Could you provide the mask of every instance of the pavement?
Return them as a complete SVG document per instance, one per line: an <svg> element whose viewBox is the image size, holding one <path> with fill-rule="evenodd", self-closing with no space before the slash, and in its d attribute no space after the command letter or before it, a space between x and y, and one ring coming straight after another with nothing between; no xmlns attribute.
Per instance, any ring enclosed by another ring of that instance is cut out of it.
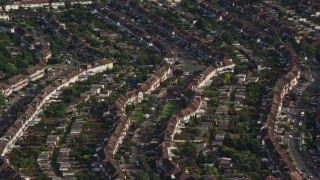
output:
<svg viewBox="0 0 320 180"><path fill-rule="evenodd" d="M142 128L136 129L131 139L134 143L131 150L130 155L129 163L125 164L126 171L131 172L127 177L129 179L133 179L135 178L131 175L138 171L141 170L137 165L136 163L139 157L145 155L146 149L146 144L152 140L154 134L156 134L155 131L151 133L149 128L153 127L156 122L157 116L156 111L152 111L149 115L151 116L143 122ZM184 85L181 86L177 85L169 85L168 87L164 88L162 88L160 92L158 94L156 100L156 104L162 104L166 103L170 96L171 95L166 92L170 88L177 90L174 92L180 92L182 88L183 89ZM188 83L189 79L193 76L189 76L185 79L184 83ZM141 144L145 144L142 147Z"/></svg>
<svg viewBox="0 0 320 180"><path fill-rule="evenodd" d="M128 162L125 166L126 170L130 172L136 172L142 169L138 168L136 163L139 157L140 156L144 155L146 146L145 145L146 143L146 138L150 138L147 142L150 142L153 136L149 134L148 128L152 127L155 121L156 117L155 112L156 114L156 111L152 111L149 115L150 115L150 117L146 119L143 123L141 128L136 129L131 139L134 143L131 150L130 155L129 164ZM158 94L158 96L156 102L160 102L158 101L163 98L166 94L165 92ZM128 175L128 179L134 179L132 175Z"/></svg>
<svg viewBox="0 0 320 180"><path fill-rule="evenodd" d="M300 121L304 122L304 119L300 117L300 113L307 107L307 105L303 103L299 97L295 103L293 108L290 109L291 115L292 118L297 120L294 123L293 129L291 133L292 138L287 138L288 146L289 144L289 149L293 157L293 161L297 166L305 175L310 177L310 175L313 177L308 179L318 179L318 177L315 170L311 167L314 166L312 158L307 153L307 152L299 150L300 133L298 127L298 122ZM303 85L300 89L303 93L311 93L314 87L318 87L318 82L320 82L320 66L318 63L309 60L307 64L310 64L310 71L303 72L304 75L311 75L314 80L314 82L309 81Z"/></svg>

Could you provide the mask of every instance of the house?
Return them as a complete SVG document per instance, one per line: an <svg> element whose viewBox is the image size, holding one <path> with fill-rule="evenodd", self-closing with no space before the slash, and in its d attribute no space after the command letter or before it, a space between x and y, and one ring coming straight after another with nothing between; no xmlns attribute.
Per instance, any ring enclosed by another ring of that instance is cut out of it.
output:
<svg viewBox="0 0 320 180"><path fill-rule="evenodd" d="M23 130L29 122L33 120L40 111L41 107L46 103L50 101L51 97L55 94L57 90L66 86L70 83L76 81L78 76L82 73L87 73L83 70L78 70L67 74L65 79L60 79L55 81L46 87L38 94L26 108L25 112L21 113L13 124L12 124L6 129L4 134L0 140L0 145L1 155L3 156L11 150L18 137L22 135ZM28 78L24 75L20 74L10 79L6 83L6 85L11 86L12 90L20 89L27 84ZM71 128L71 136L77 136L81 131L81 126L83 122L78 118ZM59 137L49 137L47 138L49 146L51 143L55 144L54 140ZM96 66L97 67L100 65ZM3 84L2 87L3 89Z"/></svg>
<svg viewBox="0 0 320 180"><path fill-rule="evenodd" d="M94 94L95 95L96 94L100 94L101 91L101 87L93 87L89 90L90 92L90 94Z"/></svg>
<svg viewBox="0 0 320 180"><path fill-rule="evenodd" d="M113 62L110 60L104 59L100 61L99 61L97 65L89 71L93 71L95 73L99 73L104 71L108 69L112 69L113 67Z"/></svg>
<svg viewBox="0 0 320 180"><path fill-rule="evenodd" d="M114 81L114 77L111 75L104 75L104 77L103 81L106 81L108 83L113 83Z"/></svg>
<svg viewBox="0 0 320 180"><path fill-rule="evenodd" d="M218 108L215 112L216 115L227 115L228 113L229 107L225 106L218 106Z"/></svg>
<svg viewBox="0 0 320 180"><path fill-rule="evenodd" d="M125 174L121 171L121 170L116 164L113 160L107 159L102 162L104 168L103 169L107 179L110 180L125 180L126 178Z"/></svg>
<svg viewBox="0 0 320 180"><path fill-rule="evenodd" d="M62 173L62 176L68 178L74 178L75 172L71 170L67 171L63 171Z"/></svg>
<svg viewBox="0 0 320 180"><path fill-rule="evenodd" d="M145 94L149 94L161 85L161 82L165 81L165 80L171 76L172 72L172 70L171 65L165 62L163 63L161 63L159 68L142 84L138 90L139 91Z"/></svg>
<svg viewBox="0 0 320 180"><path fill-rule="evenodd" d="M196 116L200 116L202 112L203 114L204 112L204 110L200 109L204 102L203 101L201 98L202 97L194 97L190 102L187 108L181 110L178 115L180 117L181 121L182 122L187 123L191 117Z"/></svg>
<svg viewBox="0 0 320 180"><path fill-rule="evenodd" d="M179 129L180 118L179 118L177 114L173 114L170 119L164 124L163 129L164 129L160 135L160 136L164 143L171 142L172 142L175 135L175 134L179 134L181 133L181 129ZM170 148L169 146L168 148ZM168 151L170 151L169 149Z"/></svg>
<svg viewBox="0 0 320 180"><path fill-rule="evenodd" d="M190 89L194 90L207 86L211 84L211 79L212 77L217 75L222 72L227 71L233 72L234 67L235 65L232 61L232 59L229 59L225 58L222 62L216 63L215 63L204 70L195 78L192 81L188 86Z"/></svg>
<svg viewBox="0 0 320 180"><path fill-rule="evenodd" d="M207 86L207 85L211 84L210 80L216 73L216 68L212 67L214 66L209 66L209 67L202 71L202 73L194 79L190 85L191 87L191 89L195 89Z"/></svg>
<svg viewBox="0 0 320 180"><path fill-rule="evenodd" d="M59 167L59 170L62 171L66 171L70 170L71 166L71 163L61 163Z"/></svg>
<svg viewBox="0 0 320 180"><path fill-rule="evenodd" d="M37 157L37 162L46 162L50 161L50 152L46 151L45 152L41 152Z"/></svg>
<svg viewBox="0 0 320 180"><path fill-rule="evenodd" d="M44 7L49 7L49 1L47 0L32 0L30 1L9 1L4 7L5 10L7 11L19 9L20 7L23 8L27 8Z"/></svg>
<svg viewBox="0 0 320 180"><path fill-rule="evenodd" d="M159 173L161 172L166 176L173 179L188 179L193 180L194 178L192 177L187 173L179 168L178 166L174 165L172 161L167 158L160 158L157 162L157 168Z"/></svg>
<svg viewBox="0 0 320 180"><path fill-rule="evenodd" d="M142 89L145 94L149 94L153 91L160 86L160 82L161 82L159 77L155 75L152 74L151 77L148 78L142 86L146 87L146 89Z"/></svg>
<svg viewBox="0 0 320 180"><path fill-rule="evenodd" d="M82 124L85 122L81 119L76 119L76 120L73 124L71 128L70 134L79 135L81 133L82 129Z"/></svg>
<svg viewBox="0 0 320 180"><path fill-rule="evenodd" d="M20 175L14 168L10 166L10 164L3 159L0 159L0 176L4 178L5 179L11 179L22 180L21 176Z"/></svg>
<svg viewBox="0 0 320 180"><path fill-rule="evenodd" d="M122 116L119 116L115 123L114 123L115 125L113 129L113 132L110 137L105 148L105 152L113 154L115 154L122 143L123 140L126 135L127 131L129 130L129 126L131 121L129 118L124 115L120 115Z"/></svg>
<svg viewBox="0 0 320 180"><path fill-rule="evenodd" d="M238 77L239 83L242 83L246 81L246 74L240 74L236 75L237 79Z"/></svg>
<svg viewBox="0 0 320 180"><path fill-rule="evenodd" d="M220 157L219 164L219 169L225 169L223 170L228 169L232 168L233 165L231 161L231 158L222 157L221 159Z"/></svg>
<svg viewBox="0 0 320 180"><path fill-rule="evenodd" d="M27 70L22 73L24 75L30 80L28 81L34 81L38 79L43 77L44 73L44 67L37 65L36 65L32 67L27 69Z"/></svg>
<svg viewBox="0 0 320 180"><path fill-rule="evenodd" d="M56 9L60 7L64 7L65 5L65 3L61 1L56 1L51 3L51 7L54 9Z"/></svg>
<svg viewBox="0 0 320 180"><path fill-rule="evenodd" d="M28 77L26 77L26 76L22 74L19 74L9 79L5 82L6 85L11 86L12 91L17 91L21 89L27 85L29 81Z"/></svg>
<svg viewBox="0 0 320 180"><path fill-rule="evenodd" d="M69 153L65 152L60 152L57 158L57 161L60 165L62 163L66 163L70 161L69 157Z"/></svg>
<svg viewBox="0 0 320 180"><path fill-rule="evenodd" d="M47 146L51 147L56 145L58 142L60 138L59 135L48 135L46 139L46 146Z"/></svg>
<svg viewBox="0 0 320 180"><path fill-rule="evenodd" d="M11 86L3 83L0 83L0 92L3 94L1 95L8 96L12 93L12 89Z"/></svg>
<svg viewBox="0 0 320 180"><path fill-rule="evenodd" d="M234 103L234 108L236 111L241 110L241 109L244 105L243 104L240 100L235 100Z"/></svg>
<svg viewBox="0 0 320 180"><path fill-rule="evenodd" d="M218 134L215 136L215 140L213 141L217 142L221 142L221 144L224 140L225 136L224 134Z"/></svg>
<svg viewBox="0 0 320 180"><path fill-rule="evenodd" d="M0 15L0 20L9 21L11 19L8 13L1 12Z"/></svg>

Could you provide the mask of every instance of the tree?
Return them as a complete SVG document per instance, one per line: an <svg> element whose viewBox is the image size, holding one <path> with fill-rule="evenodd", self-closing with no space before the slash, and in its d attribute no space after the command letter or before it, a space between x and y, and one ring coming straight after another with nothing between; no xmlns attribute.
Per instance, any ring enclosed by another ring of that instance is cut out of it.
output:
<svg viewBox="0 0 320 180"><path fill-rule="evenodd" d="M67 111L67 107L65 103L59 102L55 102L57 103L52 103L45 109L44 114L48 117L61 118L65 117L66 111Z"/></svg>
<svg viewBox="0 0 320 180"><path fill-rule="evenodd" d="M72 86L67 88L63 91L64 98L64 102L68 104L69 103L73 102L75 98L76 97L80 95L80 93L75 89L76 88Z"/></svg>
<svg viewBox="0 0 320 180"><path fill-rule="evenodd" d="M85 169L81 171L76 173L75 175L77 180L87 180L96 179L96 177L94 173L89 171L88 169Z"/></svg>
<svg viewBox="0 0 320 180"><path fill-rule="evenodd" d="M314 45L310 44L303 40L300 42L302 52L307 55L315 55L316 51L316 47Z"/></svg>
<svg viewBox="0 0 320 180"><path fill-rule="evenodd" d="M217 158L214 154L213 152L208 152L207 155L207 162L210 163L211 163L215 164L217 162Z"/></svg>
<svg viewBox="0 0 320 180"><path fill-rule="evenodd" d="M282 11L278 11L278 17L281 18L285 16L285 13Z"/></svg>
<svg viewBox="0 0 320 180"><path fill-rule="evenodd" d="M231 76L233 76L229 73L225 73L223 76L224 81L223 79L224 84L230 84Z"/></svg>
<svg viewBox="0 0 320 180"><path fill-rule="evenodd" d="M6 0L0 0L0 5L2 6L6 4Z"/></svg>
<svg viewBox="0 0 320 180"><path fill-rule="evenodd" d="M0 106L4 106L6 102L6 100L4 96L0 93Z"/></svg>
<svg viewBox="0 0 320 180"><path fill-rule="evenodd" d="M290 45L294 48L300 47L299 46L299 45L294 37L290 37L288 41Z"/></svg>
<svg viewBox="0 0 320 180"><path fill-rule="evenodd" d="M59 64L63 62L63 59L59 57L55 56L51 58L48 62L48 64Z"/></svg>
<svg viewBox="0 0 320 180"><path fill-rule="evenodd" d="M175 69L173 72L174 75L178 77L183 75L183 70L179 69Z"/></svg>
<svg viewBox="0 0 320 180"><path fill-rule="evenodd" d="M280 145L282 149L287 150L288 150L289 147L288 144L282 144Z"/></svg>
<svg viewBox="0 0 320 180"><path fill-rule="evenodd" d="M15 65L11 63L7 63L5 67L5 70L8 75L11 76L15 75L16 71L17 71L17 69Z"/></svg>
<svg viewBox="0 0 320 180"><path fill-rule="evenodd" d="M210 140L214 140L214 139L216 135L216 128L215 127L211 127L209 130L210 136L209 135Z"/></svg>
<svg viewBox="0 0 320 180"><path fill-rule="evenodd" d="M196 21L195 26L199 29L206 30L206 26L203 18L198 18L197 23Z"/></svg>
<svg viewBox="0 0 320 180"><path fill-rule="evenodd" d="M32 56L32 54L26 50L23 50L22 53L22 59L26 60L27 62L32 63L34 59Z"/></svg>
<svg viewBox="0 0 320 180"><path fill-rule="evenodd" d="M235 147L236 146L236 142L233 140L229 134L226 134L223 141L223 144L229 147Z"/></svg>
<svg viewBox="0 0 320 180"><path fill-rule="evenodd" d="M164 87L168 87L170 85L170 81L168 79L164 81L163 80L162 85Z"/></svg>
<svg viewBox="0 0 320 180"><path fill-rule="evenodd" d="M71 5L71 2L69 1L65 1L65 7L67 10L70 9Z"/></svg>
<svg viewBox="0 0 320 180"><path fill-rule="evenodd" d="M202 165L206 163L206 156L202 153L204 152L200 152L200 154L199 152L196 158L196 161L198 165Z"/></svg>
<svg viewBox="0 0 320 180"><path fill-rule="evenodd" d="M113 69L112 67L113 72L117 73L121 71L123 69L118 65L114 65Z"/></svg>
<svg viewBox="0 0 320 180"><path fill-rule="evenodd" d="M228 44L230 45L234 42L234 38L232 34L228 32L226 34L225 32L222 36L223 40Z"/></svg>
<svg viewBox="0 0 320 180"><path fill-rule="evenodd" d="M197 149L194 143L189 141L188 141L184 143L182 149L181 149L179 154L181 155L185 155L187 156L193 154L195 154L197 151Z"/></svg>
<svg viewBox="0 0 320 180"><path fill-rule="evenodd" d="M154 65L159 64L162 60L162 58L158 55L153 55L149 58L151 59L151 64Z"/></svg>
<svg viewBox="0 0 320 180"><path fill-rule="evenodd" d="M127 105L125 110L126 114L131 114L134 110L134 105L133 104L131 105Z"/></svg>
<svg viewBox="0 0 320 180"><path fill-rule="evenodd" d="M233 148L228 147L224 145L220 145L222 146L219 146L218 151L219 152L221 156L230 157L232 157L236 155L237 151Z"/></svg>
<svg viewBox="0 0 320 180"><path fill-rule="evenodd" d="M135 179L144 180L149 180L150 178L148 174L149 173L147 173L143 171L139 171L134 175L135 177Z"/></svg>
<svg viewBox="0 0 320 180"><path fill-rule="evenodd" d="M248 149L252 152L256 152L260 149L261 145L259 141L260 140L255 139L251 137L249 137L246 143L247 147L247 149Z"/></svg>
<svg viewBox="0 0 320 180"><path fill-rule="evenodd" d="M304 111L305 113L306 119L312 119L313 114L311 109L310 108L306 108Z"/></svg>
<svg viewBox="0 0 320 180"><path fill-rule="evenodd" d="M144 65L145 64L144 57L145 56L138 56L136 59L136 65Z"/></svg>
<svg viewBox="0 0 320 180"><path fill-rule="evenodd" d="M301 99L303 103L308 104L310 104L311 100L309 93L305 93L303 94Z"/></svg>
<svg viewBox="0 0 320 180"><path fill-rule="evenodd" d="M208 174L213 175L217 178L219 176L219 172L218 171L215 167L211 167L207 166L204 171L205 171L205 174Z"/></svg>

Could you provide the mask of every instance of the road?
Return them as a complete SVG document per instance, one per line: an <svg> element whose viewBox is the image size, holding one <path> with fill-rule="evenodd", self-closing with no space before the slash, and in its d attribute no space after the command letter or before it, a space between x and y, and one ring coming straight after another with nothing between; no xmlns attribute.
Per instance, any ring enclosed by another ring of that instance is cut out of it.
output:
<svg viewBox="0 0 320 180"><path fill-rule="evenodd" d="M1 113L0 116L0 134L3 133L6 128L15 121L18 113L22 111L24 107L30 103L33 99L42 89L37 85L35 85L30 88L25 88L24 87L25 91L21 90L20 89L19 94L14 94L12 98L6 103L6 113ZM55 68L65 69L67 70L62 70L61 72L45 81L49 82L49 83L55 80L65 76L66 74L74 69L73 61L68 65L65 64L61 65L55 66ZM65 55L65 56L70 58L71 54L70 56L67 52L62 53L61 51L61 55Z"/></svg>
<svg viewBox="0 0 320 180"><path fill-rule="evenodd" d="M129 172L133 172L133 174L138 171L141 170L137 165L137 161L139 158L139 156L144 156L147 151L148 150L146 145L150 142L151 142L153 138L157 138L157 127L156 122L158 115L156 110L153 110L149 115L151 116L145 120L141 128L135 130L131 139L132 140L134 144L132 147L130 154L131 155L129 161L130 162L125 165L127 171ZM160 104L165 104L172 96L172 94L168 93L168 89L174 89L174 91L169 91L172 92L181 92L181 91L185 86L193 77L195 76L191 75L187 77L184 77L184 84L180 86L181 85L169 85L168 87L164 88L157 94L156 103L154 106L155 107ZM134 179L131 175L130 173L127 178L130 179ZM155 149L150 149L149 153L153 150L155 151Z"/></svg>
<svg viewBox="0 0 320 180"><path fill-rule="evenodd" d="M300 132L298 126L298 122L301 121L303 122L304 120L305 119L301 118L300 114L303 110L309 106L305 104L301 101L301 98L298 98L293 108L290 109L292 119L295 119L294 126L294 127L291 133L292 138L288 138L287 141L288 141L289 149L297 166L301 171L305 171L306 176L312 175L313 177L317 177L317 175L315 171L312 167L313 165L313 161L309 155L307 155L307 152L299 150ZM300 89L303 93L308 93L312 94L313 89L318 86L318 82L320 82L320 66L317 62L310 60L308 60L308 64L310 65L310 71L306 71L302 73L305 74L303 75L310 76L310 79L314 79L314 82L309 81L303 85ZM315 178L310 178L313 179Z"/></svg>
<svg viewBox="0 0 320 180"><path fill-rule="evenodd" d="M173 42L172 39L169 38L160 33L152 32L154 31L150 31L147 29L152 29L155 27L151 24L153 23L149 23L143 24L139 19L135 19L136 24L135 25L147 31L154 36L152 37L159 40L163 43L171 50L172 54L173 54L178 57L178 58L181 62L181 69L188 72L192 72L200 70L204 68L205 66L198 64L193 63L197 61L201 60L202 58L197 57L196 53L189 50L187 50L183 47L178 45L178 44ZM119 12L117 8L118 7L108 6L109 10L116 12L117 14L121 14L121 16L128 18L126 19L130 19L133 17L135 17L132 13L131 11L126 11L126 13Z"/></svg>

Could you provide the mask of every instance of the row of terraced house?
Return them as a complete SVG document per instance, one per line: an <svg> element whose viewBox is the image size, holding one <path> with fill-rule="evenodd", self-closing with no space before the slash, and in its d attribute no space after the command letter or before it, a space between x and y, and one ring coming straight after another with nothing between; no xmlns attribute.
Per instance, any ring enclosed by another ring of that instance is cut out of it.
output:
<svg viewBox="0 0 320 180"><path fill-rule="evenodd" d="M158 148L156 166L158 173L161 173L174 179L195 179L186 172L179 167L180 166L172 161L173 154L170 150L175 149L174 143L174 139L175 135L181 133L185 123L186 123L193 117L200 117L204 115L206 111L206 103L205 99L198 91L204 87L209 85L209 82L212 77L220 74L220 73L233 71L235 65L231 59L226 59L220 63L215 63L202 71L198 76L193 79L187 88L188 89L193 91L195 95L193 97L190 101L187 107L173 114L169 120L163 125L163 129L160 135L160 144Z"/></svg>
<svg viewBox="0 0 320 180"><path fill-rule="evenodd" d="M276 140L275 125L278 119L278 116L281 110L282 102L284 96L297 82L300 77L300 69L297 54L291 49L284 44L273 39L272 36L260 31L254 27L242 22L239 18L232 15L224 10L214 7L205 1L195 1L203 11L213 18L216 18L227 26L231 27L236 31L252 38L251 39L265 47L273 49L280 57L286 60L288 72L283 77L278 80L272 91L268 95L270 101L266 113L266 120L263 127L261 129L262 140L266 147L267 153L274 166L281 171L282 174L294 174L301 177L297 172L297 167L288 158L285 151L284 151ZM256 9L250 5L251 4L233 0L226 1L221 1L222 4L226 4L227 7L236 9L240 13L248 12L248 9ZM269 20L270 27L283 27L281 23L272 18L264 17ZM247 14L256 18L255 13L259 11L251 11ZM285 37L286 33L281 33L282 37Z"/></svg>
<svg viewBox="0 0 320 180"><path fill-rule="evenodd" d="M45 66L47 62L51 57L51 53L50 48L42 39L36 38L32 35L28 33L24 29L19 27L15 28L10 24L5 23L1 23L0 26L2 31L14 33L20 40L20 41L28 46L30 50L36 50L38 59L40 60L40 62L34 66L33 66L18 74L4 82L0 83L0 91L3 95L7 96L11 94L13 91L17 91L21 89L29 84L29 82L34 81L38 79L43 77L44 73Z"/></svg>
<svg viewBox="0 0 320 180"><path fill-rule="evenodd" d="M59 89L69 86L69 84L78 81L86 80L86 76L91 75L105 71L105 70L113 68L113 62L105 59L100 61L93 65L89 64L85 66L87 68L76 70L67 74L64 79L59 79L53 82L42 90L32 101L27 107L25 111L19 115L15 122L11 126L7 127L7 130L2 135L0 139L0 148L1 156L5 158L8 161L5 157L6 154L11 151L14 145L17 140L23 133L26 128L28 123L34 119L38 114L42 112L42 108L44 104L51 100L50 98L55 96Z"/></svg>
<svg viewBox="0 0 320 180"><path fill-rule="evenodd" d="M172 72L172 66L165 62L162 62L159 67L139 88L132 90L124 94L120 95L112 105L109 110L109 114L113 116L110 120L109 118L110 124L113 124L112 132L105 144L103 151L99 153L101 163L103 168L102 173L109 179L125 179L125 174L121 170L119 166L115 160L114 161L114 156L117 152L125 137L129 129L131 123L131 119L125 114L125 109L127 105L140 103L144 99L144 95L147 95L151 93L161 85L161 83L171 76Z"/></svg>
<svg viewBox="0 0 320 180"><path fill-rule="evenodd" d="M116 1L112 1L116 6L120 8L124 8L131 11L135 15L144 20L152 24L153 26L153 30L157 33L161 34L166 37L170 39L172 38L176 38L178 44L194 52L199 56L203 58L214 60L220 60L224 58L224 54L219 52L214 51L207 46L201 39L195 36L191 33L183 30L171 24L158 15L148 12L143 6L137 3L132 0L120 0Z"/></svg>
<svg viewBox="0 0 320 180"><path fill-rule="evenodd" d="M43 23L47 26L51 28L56 31L71 44L74 49L85 58L89 59L89 63L97 60L101 60L103 57L103 53L100 51L92 47L82 38L80 38L67 31L64 26L64 25L59 22L56 16L51 14L51 13L46 14L39 12L38 12L21 11L10 14L9 19L24 19L36 21ZM31 49L37 49L45 44L40 44L36 42L36 43L31 44ZM43 57L43 59L48 60L47 54L45 54L43 50L38 53L39 57ZM25 33L28 37L30 35L29 34L19 28L18 37L22 37ZM32 40L36 38L29 38L29 37L25 40ZM49 57L50 59L51 55L51 53ZM41 55L46 55L44 56L39 56Z"/></svg>
<svg viewBox="0 0 320 180"><path fill-rule="evenodd" d="M129 32L127 33L131 34L143 42L148 46L150 47L154 47L162 56L164 60L168 62L172 62L177 59L175 57L171 52L171 50L167 47L160 41L153 37L148 32L141 28L140 28L130 21L125 19L121 15L106 8L95 7L95 9L99 16L104 19L109 20L114 24L118 26L123 30Z"/></svg>
<svg viewBox="0 0 320 180"><path fill-rule="evenodd" d="M7 1L5 5L3 7L5 11L16 10L20 8L37 8L41 7L46 8L53 8L55 9L61 6L64 6L66 2L62 1L58 1L40 0L29 0L15 1L11 0L13 1ZM71 0L73 1L68 1L72 4L84 4L84 5L93 3L93 1L89 0Z"/></svg>

